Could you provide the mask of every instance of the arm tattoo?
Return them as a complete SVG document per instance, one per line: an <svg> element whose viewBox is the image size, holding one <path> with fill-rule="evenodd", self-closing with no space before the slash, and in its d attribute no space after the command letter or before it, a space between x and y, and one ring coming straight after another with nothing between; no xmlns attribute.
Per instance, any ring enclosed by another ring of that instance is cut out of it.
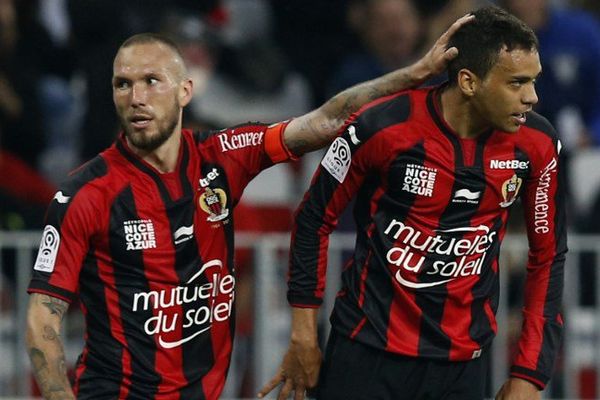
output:
<svg viewBox="0 0 600 400"><path fill-rule="evenodd" d="M47 341L52 341L56 340L59 336L55 330L52 327L48 326L44 326L43 330L43 334L42 337Z"/></svg>
<svg viewBox="0 0 600 400"><path fill-rule="evenodd" d="M68 392L68 391L60 376L53 376L52 371L50 371L48 362L43 351L33 346L29 351L33 372L41 392L45 399L52 400L69 400L73 398ZM66 374L66 371L64 359L64 354L61 348L61 355L57 363L58 370L62 375L62 373Z"/></svg>
<svg viewBox="0 0 600 400"><path fill-rule="evenodd" d="M68 308L68 303L64 301L57 298L46 295L40 295L40 299L41 303L49 309L52 314L58 315L59 319L62 320L66 311Z"/></svg>

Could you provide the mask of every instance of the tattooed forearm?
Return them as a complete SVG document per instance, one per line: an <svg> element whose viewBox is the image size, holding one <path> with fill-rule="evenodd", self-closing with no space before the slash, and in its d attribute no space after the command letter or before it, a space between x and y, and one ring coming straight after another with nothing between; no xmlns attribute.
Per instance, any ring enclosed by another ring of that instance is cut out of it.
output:
<svg viewBox="0 0 600 400"><path fill-rule="evenodd" d="M68 378L63 345L59 334L63 317L69 305L65 302L47 295L37 294L31 294L27 318L27 329L25 337L28 352L31 362L32 370L39 388L44 399L56 400L75 399L74 395Z"/></svg>
<svg viewBox="0 0 600 400"><path fill-rule="evenodd" d="M41 303L51 311L51 314L55 314L62 320L66 311L68 308L68 303L64 301L57 298L46 295L40 295L40 299Z"/></svg>
<svg viewBox="0 0 600 400"><path fill-rule="evenodd" d="M33 347L29 351L33 372L41 392L45 399L52 400L66 400L74 399L70 386L66 378L66 371L64 358L57 360L56 372L60 372L60 375L54 374L49 367L49 364L43 351L37 348Z"/></svg>

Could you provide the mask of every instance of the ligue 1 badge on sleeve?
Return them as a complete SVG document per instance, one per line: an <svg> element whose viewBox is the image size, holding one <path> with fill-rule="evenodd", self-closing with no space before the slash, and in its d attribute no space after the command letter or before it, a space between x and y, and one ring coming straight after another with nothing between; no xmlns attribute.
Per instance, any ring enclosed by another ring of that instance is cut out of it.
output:
<svg viewBox="0 0 600 400"><path fill-rule="evenodd" d="M227 196L224 190L220 188L216 188L206 187L205 191L200 196L198 201L200 208L208 214L207 221L214 222L221 221L229 216L229 211L226 207L227 200Z"/></svg>
<svg viewBox="0 0 600 400"><path fill-rule="evenodd" d="M505 201L498 203L502 208L506 208L513 204L517 197L522 183L522 179L518 177L515 173L511 178L505 181L502 186L502 194Z"/></svg>

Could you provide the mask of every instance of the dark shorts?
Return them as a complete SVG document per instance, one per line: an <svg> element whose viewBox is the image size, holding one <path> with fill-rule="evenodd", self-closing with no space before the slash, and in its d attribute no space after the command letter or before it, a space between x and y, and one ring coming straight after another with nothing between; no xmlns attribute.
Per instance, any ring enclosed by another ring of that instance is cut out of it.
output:
<svg viewBox="0 0 600 400"><path fill-rule="evenodd" d="M452 400L482 400L484 396L487 376L489 351L484 351L480 358L463 362L454 362L399 356L351 340L332 330L328 343L316 393L318 400Z"/></svg>

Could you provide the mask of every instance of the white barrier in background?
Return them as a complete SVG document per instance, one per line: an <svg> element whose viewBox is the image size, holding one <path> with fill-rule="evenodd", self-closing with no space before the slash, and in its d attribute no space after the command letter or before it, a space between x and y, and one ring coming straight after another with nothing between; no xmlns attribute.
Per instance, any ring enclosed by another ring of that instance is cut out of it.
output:
<svg viewBox="0 0 600 400"><path fill-rule="evenodd" d="M254 311L253 364L256 390L269 380L274 373L288 344L290 323L289 310L285 296L289 234L237 234L236 239L236 248L253 248L255 257L254 276ZM0 257L0 288L15 294L7 300L14 303L11 308L0 296L0 396L29 396L31 388L30 368L24 349L24 325L28 296L26 292L31 268L41 236L40 232L0 232L0 250L15 250L15 286L10 288L4 272L9 266L3 265ZM581 307L578 303L579 287L579 254L583 251L594 253L596 257L596 277L600 278L600 237L570 235L566 270L564 308L566 317L563 366L558 373L564 384L564 398L576 398L581 392L578 375L581 368L588 367L600 372L600 306L594 309ZM509 261L524 271L527 252L527 242L524 237L507 235L503 244L500 262L501 266L500 304L497 316L499 329L493 348L491 381L494 388L498 388L507 376L509 329L520 328L510 325L507 302L508 298L508 283L506 265ZM339 283L339 277L343 261L343 253L351 251L354 246L354 235L333 234L330 241L328 283L324 305L320 313L323 329L321 336L325 338L329 329L328 319ZM76 327L73 335L65 336L65 346L68 362L73 364L81 348L81 336ZM600 304L600 290L595 289L596 304ZM596 374L596 388L600 388L600 374Z"/></svg>

